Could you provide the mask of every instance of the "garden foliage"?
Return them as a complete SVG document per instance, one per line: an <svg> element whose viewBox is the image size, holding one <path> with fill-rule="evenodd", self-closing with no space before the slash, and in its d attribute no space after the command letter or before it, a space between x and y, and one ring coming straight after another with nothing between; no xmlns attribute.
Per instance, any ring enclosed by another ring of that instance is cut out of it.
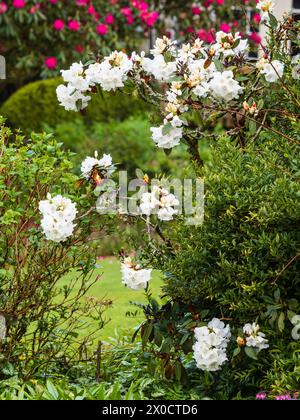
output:
<svg viewBox="0 0 300 420"><path fill-rule="evenodd" d="M47 197L47 193L68 195L83 213L90 209L89 193L76 187L77 178L72 172L71 154L63 151L61 143L57 143L50 135L40 135L34 134L29 138L19 134L14 135L1 121L0 136L1 151L0 172L0 308L2 328L4 323L0 339L0 378L10 377L16 374L30 376L42 366L65 360L79 359L93 349L93 335L100 330L104 322L102 316L106 303L88 296L88 291L95 282L91 275L95 266L95 255L89 245L91 232L96 237L110 225L103 219L76 216L74 235L63 244L44 241L40 226L39 202ZM90 316L97 322L96 332L88 329ZM72 272L71 281L67 284L60 282L64 275ZM89 351L86 350L88 343L91 347Z"/></svg>

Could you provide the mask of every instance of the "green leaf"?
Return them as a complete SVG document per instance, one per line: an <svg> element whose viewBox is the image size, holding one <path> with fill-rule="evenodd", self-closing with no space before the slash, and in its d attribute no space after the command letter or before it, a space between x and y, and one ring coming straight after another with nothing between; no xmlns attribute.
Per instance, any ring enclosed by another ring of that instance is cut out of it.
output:
<svg viewBox="0 0 300 420"><path fill-rule="evenodd" d="M293 320L291 319L297 314L294 312L289 310L288 309L287 314L289 321Z"/></svg>
<svg viewBox="0 0 300 420"><path fill-rule="evenodd" d="M270 26L274 29L276 29L278 24L278 22L276 18L273 14L270 13L269 16L269 20Z"/></svg>
<svg viewBox="0 0 300 420"><path fill-rule="evenodd" d="M143 179L144 177L144 172L140 169L136 169L136 175L138 179Z"/></svg>
<svg viewBox="0 0 300 420"><path fill-rule="evenodd" d="M248 357L252 359L257 360L257 351L252 347L245 347L245 352Z"/></svg>
<svg viewBox="0 0 300 420"><path fill-rule="evenodd" d="M241 349L242 348L238 347L234 349L233 354L233 358L237 356L241 353Z"/></svg>
<svg viewBox="0 0 300 420"><path fill-rule="evenodd" d="M264 99L260 99L257 104L257 108L258 110L263 109L264 105Z"/></svg>
<svg viewBox="0 0 300 420"><path fill-rule="evenodd" d="M254 120L250 120L249 123L249 131L251 135L256 133L257 127L257 125L255 121Z"/></svg>
<svg viewBox="0 0 300 420"><path fill-rule="evenodd" d="M217 71L222 72L224 71L224 67L222 63L218 60L217 59L213 60L214 63L217 70Z"/></svg>
<svg viewBox="0 0 300 420"><path fill-rule="evenodd" d="M280 299L280 289L276 289L274 293L274 297L276 302L278 303Z"/></svg>
<svg viewBox="0 0 300 420"><path fill-rule="evenodd" d="M180 361L177 360L175 363L175 375L177 380L179 381L181 380L182 370L183 367Z"/></svg>
<svg viewBox="0 0 300 420"><path fill-rule="evenodd" d="M50 380L47 380L46 386L49 393L53 398L53 399L57 400L59 396L59 394L57 390L53 384Z"/></svg>
<svg viewBox="0 0 300 420"><path fill-rule="evenodd" d="M142 342L143 346L147 346L146 345L153 330L153 324L151 323L147 323L143 331Z"/></svg>
<svg viewBox="0 0 300 420"><path fill-rule="evenodd" d="M238 38L234 43L232 46L232 49L235 49L240 43L240 39Z"/></svg>
<svg viewBox="0 0 300 420"><path fill-rule="evenodd" d="M285 326L285 313L283 312L281 312L278 318L277 323L279 331L282 332L284 330Z"/></svg>

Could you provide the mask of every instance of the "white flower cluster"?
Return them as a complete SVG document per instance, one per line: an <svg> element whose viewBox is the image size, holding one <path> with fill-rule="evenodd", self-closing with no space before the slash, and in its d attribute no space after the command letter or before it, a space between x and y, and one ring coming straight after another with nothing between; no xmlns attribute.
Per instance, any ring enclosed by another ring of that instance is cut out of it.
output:
<svg viewBox="0 0 300 420"><path fill-rule="evenodd" d="M154 185L151 192L144 193L141 198L140 210L143 215L149 216L152 214L157 214L158 218L162 221L168 221L173 220L174 215L178 213L178 209L173 208L179 205L179 200L165 188L162 188L156 185Z"/></svg>
<svg viewBox="0 0 300 420"><path fill-rule="evenodd" d="M292 331L292 338L295 340L299 340L300 338L300 315L296 315L291 319L291 323L295 326L294 327Z"/></svg>
<svg viewBox="0 0 300 420"><path fill-rule="evenodd" d="M222 31L218 31L216 35L216 43L211 47L219 54L223 53L224 57L235 56L240 54L244 54L248 49L248 40L243 40L237 32L234 36L230 33L226 33Z"/></svg>
<svg viewBox="0 0 300 420"><path fill-rule="evenodd" d="M284 70L284 64L277 60L270 61L264 58L261 58L257 64L257 68L261 71L259 72L264 75L267 82L272 83L277 82L279 78L283 76Z"/></svg>
<svg viewBox="0 0 300 420"><path fill-rule="evenodd" d="M217 42L211 47L209 55L199 38L192 44L184 44L178 50L173 43L165 37L156 41L155 47L152 51L154 58L150 59L141 58L139 63L144 71L160 81L169 82L169 89L165 95L165 116L163 125L151 128L153 141L161 148L168 149L177 146L183 138L185 121L182 115L190 109L183 93L189 91L189 95L200 99L205 98L219 102L228 102L234 99L238 99L243 90L242 86L234 79L233 71L217 71L211 57L218 58L222 55L226 57L243 54L248 48L248 40L242 40L239 35L226 34L220 30L217 34ZM163 53L168 53L172 60L167 63ZM185 69L184 75L180 74L183 67Z"/></svg>
<svg viewBox="0 0 300 420"><path fill-rule="evenodd" d="M212 108L220 104L225 105L231 101L238 100L245 89L237 79L235 71L228 64L236 59L240 60L244 57L248 49L248 41L242 38L240 34L226 33L220 30L216 35L216 42L209 46L197 39L192 43L188 43L178 46L167 37L157 39L154 47L151 51L152 58L146 57L145 51L140 54L135 53L129 58L125 53L116 51L99 63L92 64L85 69L81 63L72 65L70 69L62 72L63 77L68 86L58 86L57 93L60 103L68 109L81 109L86 107L90 98L84 94L91 91L94 86L98 85L104 90L108 91L123 87L128 77L132 77L155 97L156 90L151 88L151 80L157 81L163 84L162 93L159 100L164 104L163 119L161 126L151 128L153 140L159 148L170 149L178 145L183 137L185 132L184 127L187 123L183 115L196 105ZM259 71L269 83L275 82L283 75L284 64L277 60L271 62L263 58L257 65ZM266 0L258 2L258 8L265 13L271 12L273 2Z"/></svg>
<svg viewBox="0 0 300 420"><path fill-rule="evenodd" d="M261 15L262 21L268 21L269 19L269 14L273 12L275 4L274 4L273 0L259 0L256 7L260 10L262 14Z"/></svg>
<svg viewBox="0 0 300 420"><path fill-rule="evenodd" d="M242 92L243 92L243 88L239 84L238 82L234 80L232 71L225 71L221 73L216 73L210 82L210 88L214 97L220 100L224 100L228 102L233 99L237 99Z"/></svg>
<svg viewBox="0 0 300 420"><path fill-rule="evenodd" d="M40 201L39 205L39 209L42 214L41 226L45 235L47 240L50 240L58 243L63 242L72 235L75 227L74 221L77 213L76 206L71 200L60 195L53 197L49 194L47 196L47 200Z"/></svg>
<svg viewBox="0 0 300 420"><path fill-rule="evenodd" d="M259 350L267 349L269 347L268 340L264 338L266 337L264 333L260 332L260 327L255 322L251 324L247 324L243 327L243 331L246 336L246 346L251 347L257 348Z"/></svg>
<svg viewBox="0 0 300 420"><path fill-rule="evenodd" d="M220 370L223 364L228 360L226 350L231 336L230 327L215 317L207 326L196 328L194 332L195 334L196 342L193 346L194 356L198 368L205 371L216 371Z"/></svg>
<svg viewBox="0 0 300 420"><path fill-rule="evenodd" d="M118 88L124 87L124 82L127 80L129 71L132 71L133 63L128 57L125 53L115 51L107 57L105 57L104 61L100 63L91 64L85 72L85 75L88 82L89 86L94 86L99 84L104 91L108 91L115 90Z"/></svg>
<svg viewBox="0 0 300 420"><path fill-rule="evenodd" d="M131 258L125 258L123 263L121 264L122 282L125 285L129 288L135 291L141 290L146 288L148 283L151 279L152 269L142 269L140 266L133 263Z"/></svg>
<svg viewBox="0 0 300 420"><path fill-rule="evenodd" d="M85 108L91 98L85 95L88 92L96 85L100 85L104 91L110 91L124 86L124 82L128 79L128 73L132 68L133 64L132 62L125 53L116 51L104 58L103 62L91 64L85 69L84 65L81 62L72 64L69 70L62 70L62 76L67 85L59 85L56 92L58 100L63 107L67 110L77 111Z"/></svg>
<svg viewBox="0 0 300 420"><path fill-rule="evenodd" d="M153 140L159 148L168 149L172 148L178 145L180 142L182 138L183 134L183 128L181 127L177 127L162 125L159 127L151 127L152 137Z"/></svg>
<svg viewBox="0 0 300 420"><path fill-rule="evenodd" d="M115 170L115 166L113 165L112 158L110 154L104 154L102 158L98 160L98 155L96 151L95 153L95 157L88 157L82 162L81 167L81 172L83 177L88 180L90 179L93 169L96 168L100 171L104 173L103 174L107 178L109 178Z"/></svg>

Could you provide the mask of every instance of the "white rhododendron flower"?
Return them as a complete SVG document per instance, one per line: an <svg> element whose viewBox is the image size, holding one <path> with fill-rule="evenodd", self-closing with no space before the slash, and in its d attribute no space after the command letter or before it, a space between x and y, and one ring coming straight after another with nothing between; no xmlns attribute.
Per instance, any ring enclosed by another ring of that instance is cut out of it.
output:
<svg viewBox="0 0 300 420"><path fill-rule="evenodd" d="M91 71L88 71L88 77L93 83L97 83L101 86L104 91L108 91L115 90L118 88L124 87L124 82L127 80L129 71L131 71L133 67L133 63L128 57L125 53L121 52L115 51L107 57L106 56L104 60L99 66L91 65L93 66Z"/></svg>
<svg viewBox="0 0 300 420"><path fill-rule="evenodd" d="M61 73L64 81L70 84L77 90L81 92L85 92L85 91L89 90L89 84L85 77L84 72L84 67L82 63L78 63L73 63L70 68L69 70L62 70Z"/></svg>
<svg viewBox="0 0 300 420"><path fill-rule="evenodd" d="M196 57L196 55L200 53L200 52L204 52L203 45L203 43L198 37L193 44L187 43L189 44L183 44L179 50L177 52L176 58L178 63L185 64L189 64L187 63L193 62Z"/></svg>
<svg viewBox="0 0 300 420"><path fill-rule="evenodd" d="M293 330L292 331L292 338L295 340L299 340L300 338L300 315L296 315L292 318L291 322L294 326Z"/></svg>
<svg viewBox="0 0 300 420"><path fill-rule="evenodd" d="M202 82L202 83L196 86L193 91L195 95L199 97L200 98L204 98L208 96L210 89L210 84L206 82Z"/></svg>
<svg viewBox="0 0 300 420"><path fill-rule="evenodd" d="M179 205L179 200L171 193L167 189L154 185L150 193L144 193L141 198L140 210L142 214L149 216L152 214L157 214L158 218L162 221L170 221L174 219L174 215L178 214L178 210L174 208Z"/></svg>
<svg viewBox="0 0 300 420"><path fill-rule="evenodd" d="M95 167L105 172L104 174L106 178L110 177L115 170L115 166L113 165L112 158L110 154L104 154L102 158L98 160L98 155L96 151L95 153L95 157L88 157L82 162L81 167L81 172L83 177L88 180L90 179L92 172L92 171Z"/></svg>
<svg viewBox="0 0 300 420"><path fill-rule="evenodd" d="M161 125L160 127L151 127L152 137L153 141L156 143L159 148L169 149L174 147L178 145L180 142L183 136L183 128L181 127L171 127L171 128L167 130L166 134L162 134L165 126Z"/></svg>
<svg viewBox="0 0 300 420"><path fill-rule="evenodd" d="M222 53L226 57L241 54L246 52L248 48L248 40L243 40L240 35L236 33L234 36L230 33L226 33L222 31L216 32L216 44L214 44L212 48L214 49L216 53Z"/></svg>
<svg viewBox="0 0 300 420"><path fill-rule="evenodd" d="M161 81L169 82L175 74L177 67L175 62L166 62L163 55L157 55L152 59L148 58L144 58L142 62L142 66L145 72L149 74L154 76L156 80Z"/></svg>
<svg viewBox="0 0 300 420"><path fill-rule="evenodd" d="M273 12L275 5L273 0L259 0L256 6L262 13L261 17L263 21L268 21L269 19L269 14Z"/></svg>
<svg viewBox="0 0 300 420"><path fill-rule="evenodd" d="M151 279L152 269L144 269L139 266L134 264L130 258L125 258L124 262L121 264L122 282L125 285L129 288L135 291L146 289L148 283Z"/></svg>
<svg viewBox="0 0 300 420"><path fill-rule="evenodd" d="M211 79L216 72L216 68L214 63L212 61L211 64L207 67L205 66L206 60L207 59L199 59L191 62L188 67L190 74L193 75L193 73L199 74L200 78L199 83L203 81L207 81Z"/></svg>
<svg viewBox="0 0 300 420"><path fill-rule="evenodd" d="M267 349L269 347L268 340L264 338L266 337L264 333L260 332L260 328L258 324L254 323L250 324L247 324L243 327L243 331L246 336L246 346L251 347L257 348L259 350Z"/></svg>
<svg viewBox="0 0 300 420"><path fill-rule="evenodd" d="M222 72L217 72L209 83L211 91L214 97L219 100L223 100L227 102L231 101L233 99L237 99L242 92L243 92L243 88L239 84L238 82L234 80L232 71L226 71Z"/></svg>
<svg viewBox="0 0 300 420"><path fill-rule="evenodd" d="M277 82L279 78L283 76L284 70L284 64L277 60L269 61L263 58L257 63L257 66L260 71L260 73L264 75L266 80L267 81L271 83Z"/></svg>
<svg viewBox="0 0 300 420"><path fill-rule="evenodd" d="M97 63L90 64L88 68L85 71L86 80L88 81L90 87L91 86L95 86L96 84L100 84L102 79L102 66L101 64L97 62Z"/></svg>
<svg viewBox="0 0 300 420"><path fill-rule="evenodd" d="M151 54L155 56L161 55L162 54L168 50L169 51L173 51L174 49L174 43L171 39L166 36L163 36L163 38L157 38L156 42L155 43L154 48L150 50Z"/></svg>
<svg viewBox="0 0 300 420"><path fill-rule="evenodd" d="M40 201L39 205L39 209L43 217L41 221L41 226L47 240L50 240L56 242L63 242L72 235L75 227L74 221L77 213L76 206L71 200L60 195L53 197L49 194L47 196L47 200Z"/></svg>
<svg viewBox="0 0 300 420"><path fill-rule="evenodd" d="M220 370L223 364L228 360L226 351L231 334L229 325L225 326L223 322L216 318L214 318L207 326L196 328L194 332L196 340L196 342L193 346L194 356L198 368L204 371L216 371Z"/></svg>
<svg viewBox="0 0 300 420"><path fill-rule="evenodd" d="M87 107L88 103L91 98L89 96L85 96L82 92L75 89L73 85L69 84L66 86L62 84L57 87L56 92L58 100L61 106L62 106L68 111L78 111L79 109L83 109Z"/></svg>

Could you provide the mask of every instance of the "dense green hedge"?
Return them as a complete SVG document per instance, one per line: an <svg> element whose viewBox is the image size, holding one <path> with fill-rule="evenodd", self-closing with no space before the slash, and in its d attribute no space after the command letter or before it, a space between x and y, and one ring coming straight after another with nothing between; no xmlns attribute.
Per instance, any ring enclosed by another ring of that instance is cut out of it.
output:
<svg viewBox="0 0 300 420"><path fill-rule="evenodd" d="M183 221L171 223L163 230L164 240L154 246L160 250L149 260L149 244L144 246L144 257L157 268L163 271L165 280L164 290L171 300L162 307L150 300L150 305L144 309L147 320L142 329L143 340L151 342L152 350L164 355L165 359L171 361L165 371L166 376L178 366L180 379L185 381L186 373L180 367L182 356L179 349L186 354L191 353L194 340L193 329L215 317L222 318L230 325L233 337L232 343L228 351L229 362L216 375L204 374L194 367L194 374L202 377L206 395L215 397L220 391L221 398L230 399L238 396L249 397L260 390L272 391L275 395L288 393L299 389L300 371L299 367L300 341L292 339L293 317L300 312L300 238L299 149L296 130L293 134L294 142L271 135L261 134L260 139L240 149L230 139L225 138L211 145L211 157L205 164L202 174L205 184L205 212L203 226L189 226ZM256 355L246 353L236 346L234 354L235 339L240 335L243 324L257 322L269 341L270 348Z"/></svg>
<svg viewBox="0 0 300 420"><path fill-rule="evenodd" d="M0 108L0 114L7 118L8 123L16 128L21 128L24 132L37 131L41 131L45 124L51 127L55 127L62 122L71 121L78 119L83 121L88 125L92 122L107 122L113 120L122 121L130 116L145 114L150 107L136 97L134 92L129 93L117 92L114 94L93 95L91 102L88 108L81 113L69 112L65 111L58 103L56 96L56 87L63 81L59 78L55 78L31 83L21 88L10 97Z"/></svg>
<svg viewBox="0 0 300 420"><path fill-rule="evenodd" d="M195 301L221 308L229 314L237 311L246 320L259 314L265 309L265 297L272 294L279 286L283 299L299 298L300 266L300 259L296 259L276 280L283 267L299 252L300 238L299 153L299 147L284 140L271 137L261 140L261 145L251 144L244 150L237 148L227 139L213 146L211 161L205 165L204 176L206 194L205 209L205 220L203 226L191 227L182 224L174 233L177 243L176 255L166 261L162 269L173 274L167 280L166 289L172 297L181 299L186 302Z"/></svg>

